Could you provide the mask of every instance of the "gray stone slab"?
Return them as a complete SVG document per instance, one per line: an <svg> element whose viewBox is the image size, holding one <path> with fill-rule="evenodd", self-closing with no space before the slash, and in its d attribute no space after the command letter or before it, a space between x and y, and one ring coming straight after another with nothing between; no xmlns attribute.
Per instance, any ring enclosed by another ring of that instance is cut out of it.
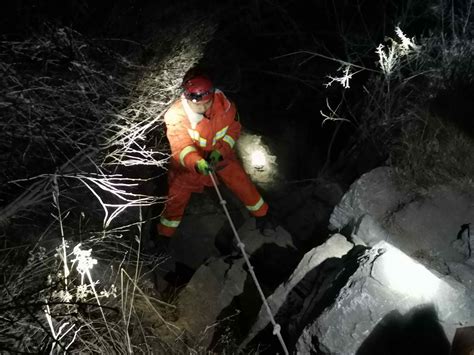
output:
<svg viewBox="0 0 474 355"><path fill-rule="evenodd" d="M325 310L318 319L304 329L296 346L299 354L308 354L314 351L315 343L314 338L318 339L320 350L330 354L355 354L364 341L374 330L377 325L388 316L392 314L397 314L401 317L421 307L429 307L437 318L448 340L452 340L456 328L462 325L474 324L474 302L464 286L454 280L437 275L418 263L396 248L385 242L379 242L371 251L367 252L366 258L341 290L337 298L332 305Z"/></svg>

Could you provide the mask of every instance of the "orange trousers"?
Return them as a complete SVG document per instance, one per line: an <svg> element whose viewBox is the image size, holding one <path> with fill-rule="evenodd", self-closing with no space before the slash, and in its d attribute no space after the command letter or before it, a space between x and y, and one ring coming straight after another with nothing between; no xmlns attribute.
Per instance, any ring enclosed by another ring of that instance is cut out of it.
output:
<svg viewBox="0 0 474 355"><path fill-rule="evenodd" d="M266 215L269 207L260 194L238 161L234 160L230 160L226 166L222 169L215 172L219 178L236 196L246 207L252 215L258 217ZM169 187L168 198L157 228L160 235L170 237L174 234L182 219L192 193L205 186L196 184L186 187L190 180L178 175L169 182Z"/></svg>

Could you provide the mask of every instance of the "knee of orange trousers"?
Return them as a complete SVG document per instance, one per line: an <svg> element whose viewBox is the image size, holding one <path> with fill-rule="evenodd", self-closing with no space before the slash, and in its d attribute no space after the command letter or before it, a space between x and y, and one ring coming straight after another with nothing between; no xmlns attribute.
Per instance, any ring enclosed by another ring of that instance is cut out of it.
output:
<svg viewBox="0 0 474 355"><path fill-rule="evenodd" d="M258 210L254 211L250 211L251 214L255 217L261 217L265 216L268 212L269 208L269 206L265 201L260 208Z"/></svg>
<svg viewBox="0 0 474 355"><path fill-rule="evenodd" d="M167 200L164 209L162 213L162 217L170 221L176 222L178 221L180 222L184 214L184 212L189 202L192 193L193 192L185 188L179 183L171 183L169 187L168 199ZM171 236L176 232L177 227L172 227L164 225L160 222L158 225L158 233L165 236Z"/></svg>
<svg viewBox="0 0 474 355"><path fill-rule="evenodd" d="M218 175L224 183L237 197L241 202L247 206L253 206L259 202L262 198L259 192L242 167L237 161L232 161L226 168L219 171ZM266 214L269 206L264 202L262 206L257 211L250 211L251 214L255 216L262 216Z"/></svg>

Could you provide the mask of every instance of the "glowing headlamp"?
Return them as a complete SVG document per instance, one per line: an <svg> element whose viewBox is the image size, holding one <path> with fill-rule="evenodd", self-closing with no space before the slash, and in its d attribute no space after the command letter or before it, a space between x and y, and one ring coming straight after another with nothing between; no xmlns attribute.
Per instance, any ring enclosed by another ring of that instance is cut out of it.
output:
<svg viewBox="0 0 474 355"><path fill-rule="evenodd" d="M254 168L259 171L263 171L267 162L266 157L264 152L260 150L256 150L251 153L250 159L251 157L251 163Z"/></svg>

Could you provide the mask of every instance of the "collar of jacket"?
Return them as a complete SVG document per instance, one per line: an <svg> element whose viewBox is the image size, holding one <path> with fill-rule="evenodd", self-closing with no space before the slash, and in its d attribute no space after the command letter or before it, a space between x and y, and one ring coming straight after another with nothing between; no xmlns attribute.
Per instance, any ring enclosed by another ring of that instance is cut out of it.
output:
<svg viewBox="0 0 474 355"><path fill-rule="evenodd" d="M198 123L203 119L204 115L194 112L189 105L183 94L181 97L181 101L185 112L187 117L190 122L192 129L195 129Z"/></svg>

